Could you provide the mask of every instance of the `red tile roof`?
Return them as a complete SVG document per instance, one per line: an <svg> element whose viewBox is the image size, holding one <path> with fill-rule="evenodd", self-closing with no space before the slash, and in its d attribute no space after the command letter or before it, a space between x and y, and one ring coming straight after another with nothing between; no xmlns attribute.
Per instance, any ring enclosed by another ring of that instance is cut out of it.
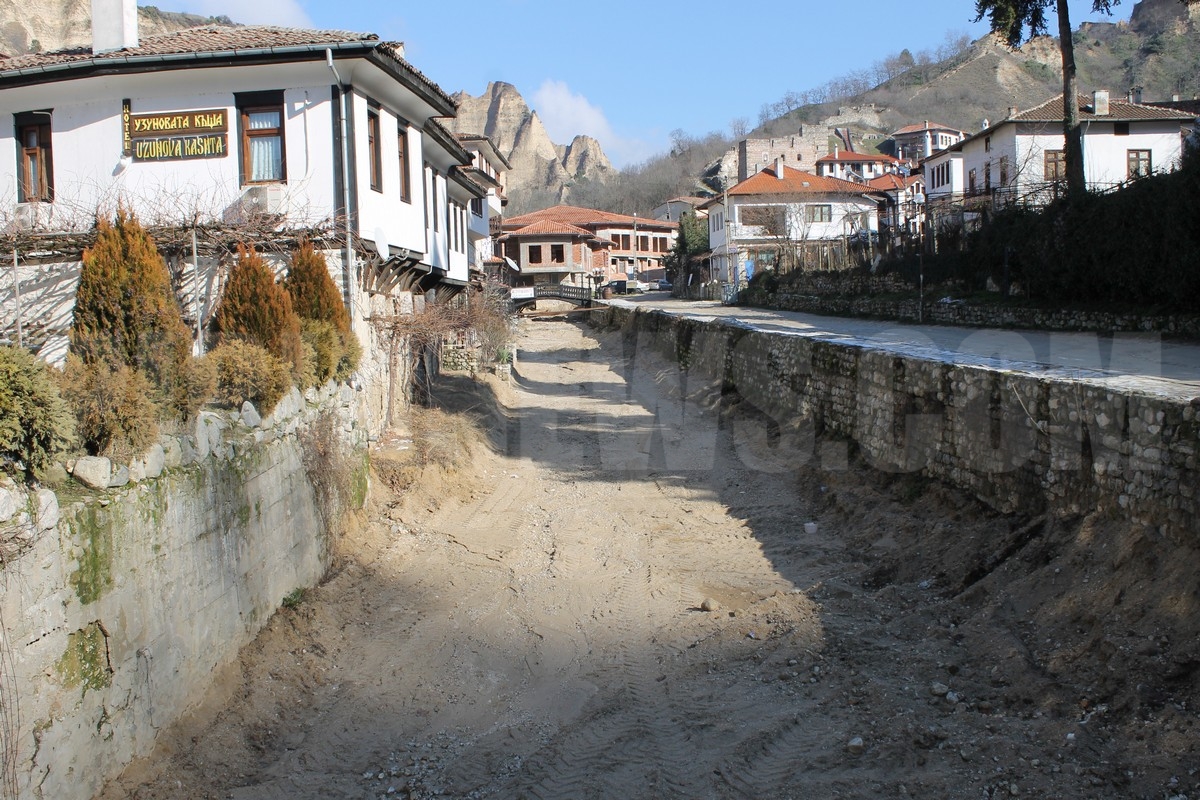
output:
<svg viewBox="0 0 1200 800"><path fill-rule="evenodd" d="M1196 115L1176 110L1133 103L1120 99L1109 99L1109 115L1096 115L1092 106L1093 98L1086 95L1079 95L1077 99L1080 121L1133 121L1144 120L1183 121L1194 119ZM1005 123L1014 121L1023 122L1032 121L1061 122L1064 116L1062 95L1051 98L1040 105L1020 113L1015 116L993 124L993 128Z"/></svg>
<svg viewBox="0 0 1200 800"><path fill-rule="evenodd" d="M606 225L629 226L635 225L649 229L674 229L678 227L677 223L638 216L631 216L567 205L560 205L506 219L504 223L505 229L510 230L541 220L550 220L579 226L602 227Z"/></svg>
<svg viewBox="0 0 1200 800"><path fill-rule="evenodd" d="M893 132L891 135L895 136L918 132L938 130L961 133L961 129L939 123L926 121L924 122L905 126Z"/></svg>
<svg viewBox="0 0 1200 800"><path fill-rule="evenodd" d="M810 173L784 166L782 179L778 178L773 168L766 169L730 188L727 194L740 196L751 195L789 194L869 194L874 191L870 186L843 180L828 176L818 176Z"/></svg>
<svg viewBox="0 0 1200 800"><path fill-rule="evenodd" d="M550 220L541 220L518 228L509 232L510 235L526 236L541 235L565 235L594 238L591 232L577 226L562 222Z"/></svg>
<svg viewBox="0 0 1200 800"><path fill-rule="evenodd" d="M385 59L398 64L452 109L457 105L436 84L417 70L403 58L403 43L380 41L376 34L329 30L317 30L264 26L204 25L169 33L140 38L138 46L93 55L90 46L22 55L0 60L0 82L39 82L70 78L72 71L138 69L143 71L148 63L184 67L191 58L219 55L225 58L260 58L265 54L284 61L294 53L298 59L326 49L375 52Z"/></svg>
<svg viewBox="0 0 1200 800"><path fill-rule="evenodd" d="M922 175L918 175L903 176L893 173L889 173L869 180L866 185L874 189L892 191L906 188L922 180Z"/></svg>

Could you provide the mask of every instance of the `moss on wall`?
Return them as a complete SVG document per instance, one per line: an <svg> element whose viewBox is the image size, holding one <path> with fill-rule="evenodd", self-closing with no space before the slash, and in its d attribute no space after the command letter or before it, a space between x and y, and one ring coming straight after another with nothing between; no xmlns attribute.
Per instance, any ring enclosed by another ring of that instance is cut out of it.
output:
<svg viewBox="0 0 1200 800"><path fill-rule="evenodd" d="M105 508L97 504L88 504L78 508L67 524L74 539L82 549L77 559L78 567L70 577L70 583L80 601L85 605L95 601L112 585L113 537L114 527Z"/></svg>
<svg viewBox="0 0 1200 800"><path fill-rule="evenodd" d="M65 686L71 688L82 687L84 694L90 689L97 690L111 686L112 670L109 657L107 632L99 621L95 621L69 635L67 648L56 664L56 672Z"/></svg>

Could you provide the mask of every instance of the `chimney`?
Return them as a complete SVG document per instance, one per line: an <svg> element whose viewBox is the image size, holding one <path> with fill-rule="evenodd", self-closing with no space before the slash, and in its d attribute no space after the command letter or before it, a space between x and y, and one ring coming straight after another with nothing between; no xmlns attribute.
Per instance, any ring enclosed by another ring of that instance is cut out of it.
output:
<svg viewBox="0 0 1200 800"><path fill-rule="evenodd" d="M981 130L985 130L990 126L990 122L988 118L983 118L981 125Z"/></svg>
<svg viewBox="0 0 1200 800"><path fill-rule="evenodd" d="M784 157L780 156L775 159L774 168L777 179L782 180L784 179Z"/></svg>
<svg viewBox="0 0 1200 800"><path fill-rule="evenodd" d="M835 142L834 148L834 152L833 154L835 159L839 157L839 147L837 142Z"/></svg>
<svg viewBox="0 0 1200 800"><path fill-rule="evenodd" d="M1008 119L1011 119L1015 118L1018 112L1018 107L1014 106L1010 106L1008 109Z"/></svg>
<svg viewBox="0 0 1200 800"><path fill-rule="evenodd" d="M1109 101L1109 94L1108 90L1095 90L1093 93L1093 114L1096 116L1106 116L1110 114Z"/></svg>
<svg viewBox="0 0 1200 800"><path fill-rule="evenodd" d="M138 25L136 0L91 0L92 28L93 43L92 50L94 55L138 46Z"/></svg>

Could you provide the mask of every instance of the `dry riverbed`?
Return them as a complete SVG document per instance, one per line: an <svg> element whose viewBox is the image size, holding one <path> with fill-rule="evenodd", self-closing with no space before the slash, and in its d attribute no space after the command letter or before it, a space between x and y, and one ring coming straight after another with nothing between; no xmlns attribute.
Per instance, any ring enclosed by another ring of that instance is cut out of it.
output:
<svg viewBox="0 0 1200 800"><path fill-rule="evenodd" d="M343 538L335 571L296 606L281 610L258 639L218 676L206 701L101 795L102 799L533 798L1200 798L1197 750L1197 556L1194 545L1106 519L1033 519L998 516L959 493L915 477L880 475L851 457L845 470L821 469L729 396L691 396L686 414L673 414L681 384L671 366L639 352L632 368L618 336L556 320L524 322L513 382L445 375L434 395L465 420L454 436L471 447L456 469L413 464L422 447L401 435L379 445L369 513ZM687 450L699 430L710 446Z"/></svg>

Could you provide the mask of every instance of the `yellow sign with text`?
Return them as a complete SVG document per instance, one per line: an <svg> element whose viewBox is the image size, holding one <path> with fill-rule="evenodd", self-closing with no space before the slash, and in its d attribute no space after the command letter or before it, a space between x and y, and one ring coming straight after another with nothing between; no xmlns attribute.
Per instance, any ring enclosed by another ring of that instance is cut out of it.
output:
<svg viewBox="0 0 1200 800"><path fill-rule="evenodd" d="M212 109L193 111L130 115L128 123L130 138L160 137L168 135L204 134L228 131L228 109Z"/></svg>
<svg viewBox="0 0 1200 800"><path fill-rule="evenodd" d="M154 161L214 158L225 157L228 153L227 136L222 133L212 135L188 136L148 139L134 139L132 156L135 161Z"/></svg>

